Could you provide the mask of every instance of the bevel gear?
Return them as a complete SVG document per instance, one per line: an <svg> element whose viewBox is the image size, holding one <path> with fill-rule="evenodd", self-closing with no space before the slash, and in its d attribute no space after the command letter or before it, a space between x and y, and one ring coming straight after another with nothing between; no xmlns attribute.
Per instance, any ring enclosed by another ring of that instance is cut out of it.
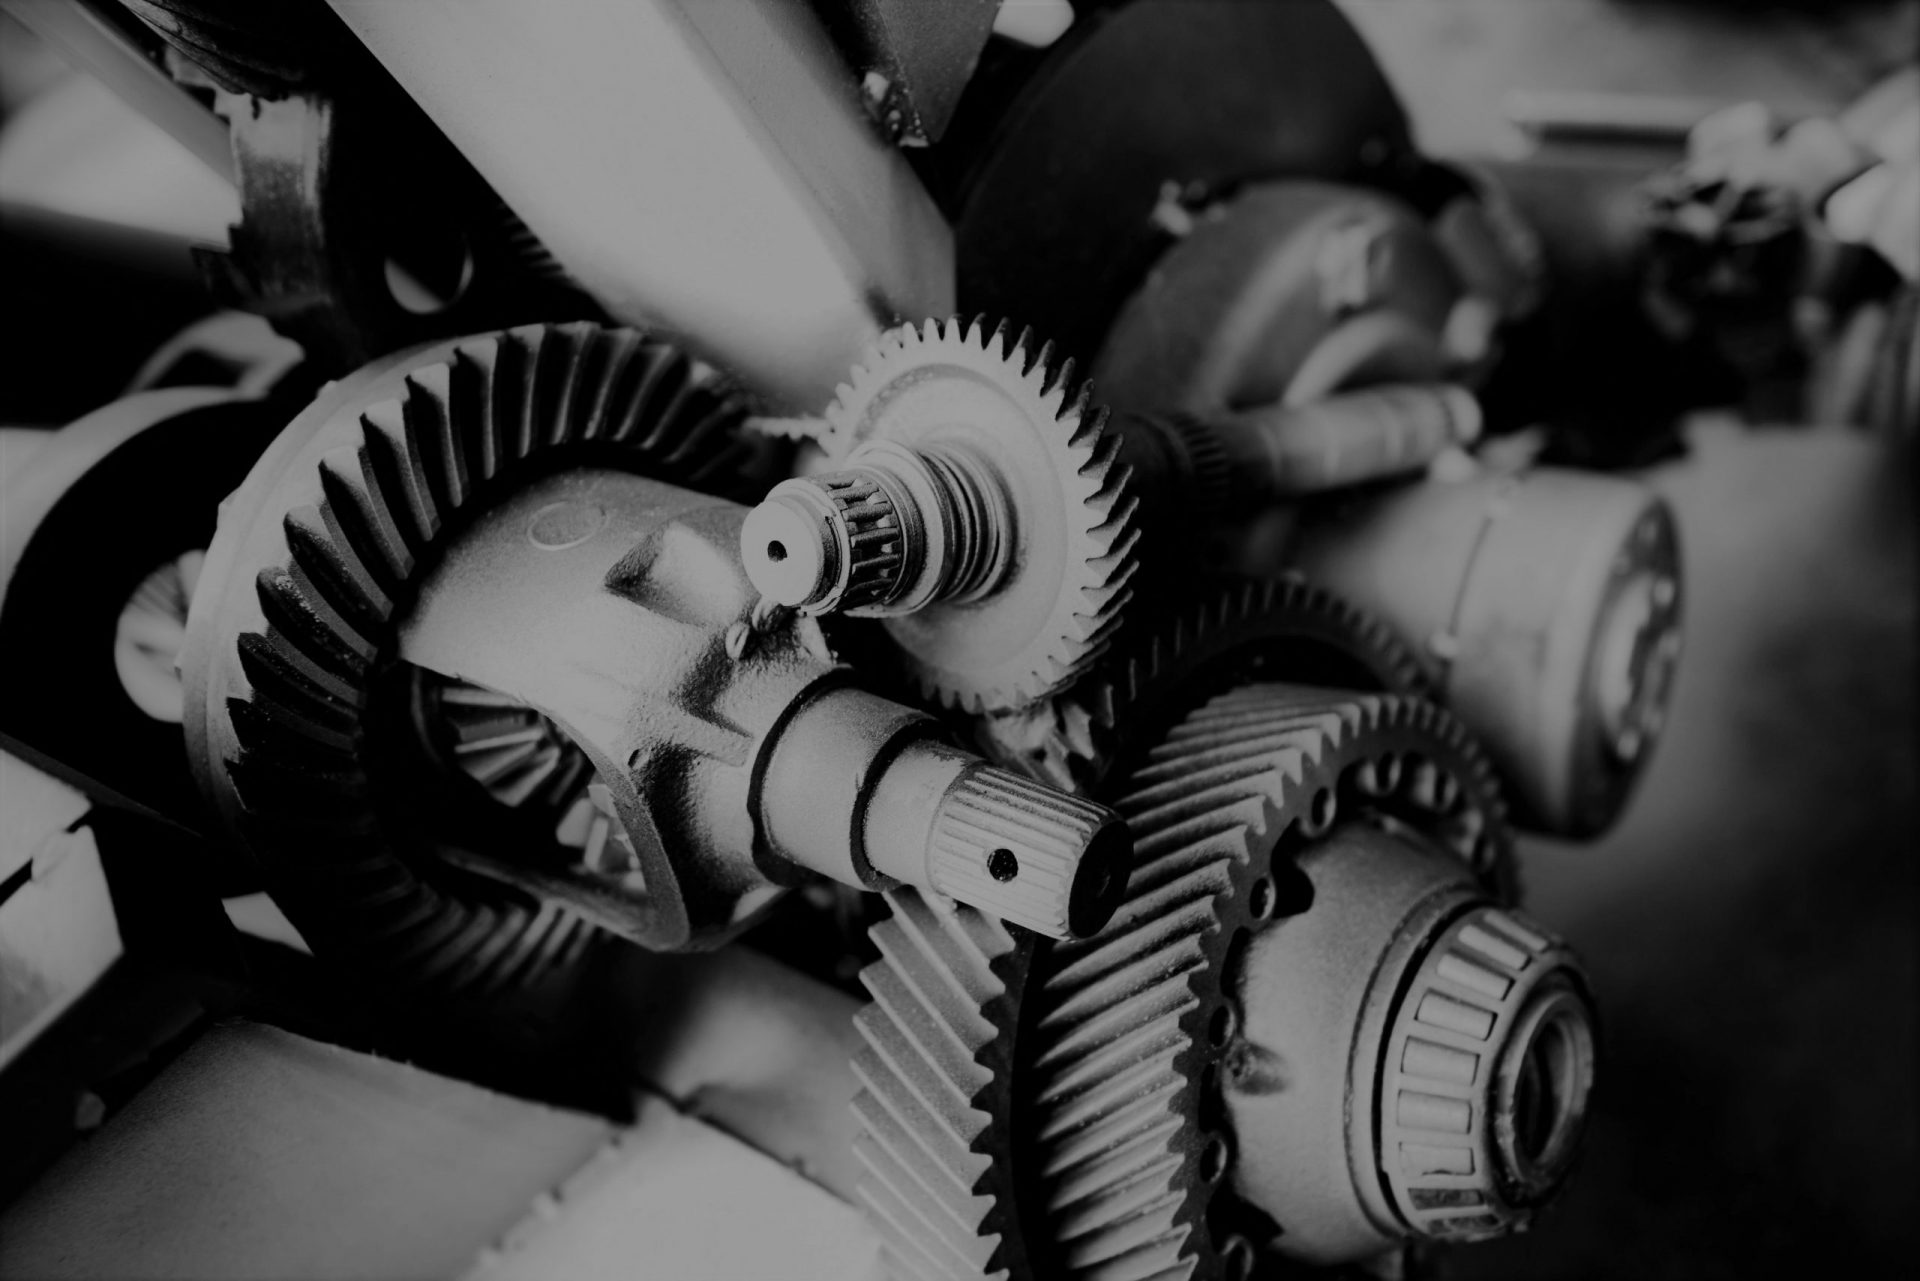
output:
<svg viewBox="0 0 1920 1281"><path fill-rule="evenodd" d="M520 479L589 460L709 489L733 483L734 433L745 403L714 370L639 332L575 324L518 328L414 349L335 382L281 435L225 509L191 619L184 661L189 751L213 804L251 846L269 849L287 912L308 939L396 991L429 994L448 1011L567 982L598 933L572 911L494 880L415 864L391 824L406 805L381 779L406 698L382 699L384 683L406 675L395 670L396 631L423 574L467 521Z"/></svg>
<svg viewBox="0 0 1920 1281"><path fill-rule="evenodd" d="M1015 1208L1021 1170L1011 1158L1017 1063L1028 1056L1016 1044L1023 1002L1034 992L1039 940L961 905L908 890L886 895L892 915L870 931L881 957L861 974L873 1000L856 1019L865 1044L854 1064L862 1088L854 1106L862 1130L856 1149L868 1173L860 1194L899 1275L930 1278L1029 1275L1033 1269ZM1426 688L1418 666L1390 632L1357 611L1299 581L1223 584L1177 618L1112 654L1071 691L1023 715L988 721L986 735L1008 765L1097 797L1109 794L1124 769L1206 696L1251 677L1288 671L1361 688L1418 693ZM1486 768L1442 714L1411 698L1390 704L1447 730L1478 779ZM1509 851L1497 840L1486 849L1494 881L1511 884ZM1489 798L1492 832L1501 832L1496 800Z"/></svg>
<svg viewBox="0 0 1920 1281"><path fill-rule="evenodd" d="M772 599L808 612L879 616L924 693L948 706L976 712L1019 706L1063 688L1095 661L1118 625L1134 566L1134 511L1117 437L1049 345L1036 348L1032 335L953 319L899 327L883 337L811 429L834 470L784 481L755 511L743 531L742 554L755 584Z"/></svg>

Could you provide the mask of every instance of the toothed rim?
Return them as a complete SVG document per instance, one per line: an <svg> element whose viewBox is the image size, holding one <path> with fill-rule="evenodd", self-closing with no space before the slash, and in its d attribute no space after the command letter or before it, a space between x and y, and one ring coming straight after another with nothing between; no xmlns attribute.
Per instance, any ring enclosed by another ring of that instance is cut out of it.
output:
<svg viewBox="0 0 1920 1281"><path fill-rule="evenodd" d="M862 1130L857 1146L866 1171L859 1193L898 1277L956 1278L1034 1274L1015 1216L1016 1170L1010 1155L1018 1011L1040 943L1038 936L991 921L976 911L904 889L886 895L893 917L872 929L882 957L861 975L873 999L855 1020L864 1042L855 1064L863 1088L854 1108ZM1172 730L1172 720L1217 689L1216 680L1243 679L1275 651L1270 642L1309 638L1359 646L1353 658L1377 671L1383 686L1415 692L1425 689L1419 666L1384 626L1326 593L1297 582L1229 584L1109 662L1082 687L1045 710L1095 719L1076 698L1098 708L1100 748L1089 755L1062 750L1054 760L1085 760L1099 767L1064 782L1071 789L1100 797L1116 761L1132 757L1146 735ZM1512 886L1511 854L1503 838L1493 846L1494 880ZM1490 795L1497 831L1505 833L1491 775L1481 760L1476 773ZM1288 610L1311 611L1310 620L1286 621Z"/></svg>
<svg viewBox="0 0 1920 1281"><path fill-rule="evenodd" d="M1022 408L1050 462L1062 500L1059 533L1066 541L1064 580L1058 584L1016 579L983 602L933 606L912 616L912 624L888 619L887 627L924 694L948 707L978 713L1022 706L1061 690L1087 669L1105 649L1119 625L1135 566L1137 500L1128 492L1129 469L1118 462L1120 436L1107 428L1106 410L1093 407L1089 385L1073 381L1073 362L1057 358L1050 343L1037 347L1031 329L1012 337L1004 321L989 332L983 317L970 322L933 320L888 331L855 369L826 412L818 440L836 463L864 439L887 439L884 414L874 421L874 412L891 388L938 363L956 365L992 380ZM994 614L1032 614L1038 621L1028 642L1010 657L975 667L945 666L936 640L949 620L954 631L983 625L989 607Z"/></svg>
<svg viewBox="0 0 1920 1281"><path fill-rule="evenodd" d="M271 874L283 906L311 943L385 988L481 1001L566 980L600 934L572 912L508 886L458 874L389 825L376 689L392 666L400 622L420 579L466 522L528 477L576 461L618 466L697 487L727 478L742 401L712 369L639 332L582 324L525 327L431 345L382 360L331 386L281 433L225 508L194 605L182 666L188 689L189 753L211 800Z"/></svg>
<svg viewBox="0 0 1920 1281"><path fill-rule="evenodd" d="M1112 652L1072 687L1049 700L979 722L979 734L999 764L1064 790L1097 795L1110 772L1125 765L1128 745L1142 741L1209 693L1258 675L1287 676L1284 665L1306 646L1336 655L1366 682L1353 688L1429 697L1433 689L1429 676L1405 643L1383 622L1329 592L1298 579L1227 581L1134 645L1123 634Z"/></svg>
<svg viewBox="0 0 1920 1281"><path fill-rule="evenodd" d="M1353 810L1394 817L1461 859L1497 895L1512 850L1491 768L1456 722L1431 702L1390 695L1350 695L1307 687L1250 683L1213 699L1183 720L1147 758L1115 803L1136 833L1136 861L1126 901L1100 936L1041 950L1033 965L1018 1041L1014 1164L1028 1171L1021 1211L1036 1272L1100 1280L1221 1275L1236 1206L1203 1176L1205 1150L1234 1138L1215 1097L1225 1045L1208 1038L1235 982L1227 963L1276 918L1255 916L1253 887ZM1248 1242L1264 1237L1256 1211L1243 1218ZM1397 786L1383 785L1391 760L1403 763Z"/></svg>

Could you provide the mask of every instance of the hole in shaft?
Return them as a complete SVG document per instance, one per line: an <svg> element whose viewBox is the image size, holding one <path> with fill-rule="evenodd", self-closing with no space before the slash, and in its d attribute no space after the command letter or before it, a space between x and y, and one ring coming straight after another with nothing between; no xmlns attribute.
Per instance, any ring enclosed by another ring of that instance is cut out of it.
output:
<svg viewBox="0 0 1920 1281"><path fill-rule="evenodd" d="M1016 877L1019 871L1019 861L1012 850L1004 848L997 848L990 852L987 865L989 873L996 881L1003 882L1010 881Z"/></svg>

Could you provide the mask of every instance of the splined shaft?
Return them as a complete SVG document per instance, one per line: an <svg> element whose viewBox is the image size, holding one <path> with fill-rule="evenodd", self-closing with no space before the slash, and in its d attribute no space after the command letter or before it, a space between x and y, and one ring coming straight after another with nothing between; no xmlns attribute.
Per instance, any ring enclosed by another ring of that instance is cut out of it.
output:
<svg viewBox="0 0 1920 1281"><path fill-rule="evenodd" d="M906 615L936 602L961 602L990 594L1004 579L1012 561L1014 513L1006 489L983 456L960 444L912 447L888 441L868 441L854 450L839 470L783 481L749 516L743 529L742 552L750 579L766 597L810 615L838 613L866 616Z"/></svg>

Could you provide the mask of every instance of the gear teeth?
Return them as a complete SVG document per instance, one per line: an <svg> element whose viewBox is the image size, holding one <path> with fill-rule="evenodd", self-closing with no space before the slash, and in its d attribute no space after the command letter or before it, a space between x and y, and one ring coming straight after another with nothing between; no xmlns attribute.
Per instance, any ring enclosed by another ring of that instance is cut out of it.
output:
<svg viewBox="0 0 1920 1281"><path fill-rule="evenodd" d="M893 915L871 929L882 958L861 975L874 1001L855 1018L863 1043L854 1066L862 1087L853 1107L863 1131L857 1150L866 1171L859 1192L897 1274L967 1281L1006 1274L1002 1242L1012 1191L1006 1168L991 1157L1007 1146L1008 1029L1034 950L1033 938L967 907L904 888L886 894Z"/></svg>
<svg viewBox="0 0 1920 1281"><path fill-rule="evenodd" d="M230 518L221 529L256 600L205 652L237 657L237 673L208 694L207 718L225 717L233 742L216 771L239 801L241 826L295 890L287 904L303 930L328 939L380 984L455 1002L558 983L592 948L599 933L564 909L436 888L413 872L375 819L360 727L377 661L395 645L394 626L418 568L434 557L437 540L483 487L524 459L541 466L587 439L619 442L629 466L674 482L715 473L733 459L744 400L712 371L637 333L583 324L525 327L441 344L355 376L295 423L241 493L253 512L248 530ZM378 894L368 890L367 869L378 869Z"/></svg>
<svg viewBox="0 0 1920 1281"><path fill-rule="evenodd" d="M1208 1025L1227 997L1220 983L1230 941L1263 925L1249 913L1248 890L1270 867L1281 837L1292 826L1311 832L1316 796L1335 793L1352 771L1382 752L1419 755L1455 781L1466 803L1497 821L1498 804L1485 763L1457 727L1429 704L1401 697L1346 695L1301 687L1250 685L1236 688L1191 713L1154 748L1117 805L1134 826L1139 863L1126 905L1100 937L1058 943L1035 964L1036 1039L1025 1091L1033 1104L1046 1211L1043 1239L1058 1243L1058 1274L1101 1281L1135 1276L1143 1262L1184 1275L1216 1275L1220 1262L1206 1223L1213 1192L1199 1172ZM1419 828L1433 825L1409 787L1393 803Z"/></svg>

